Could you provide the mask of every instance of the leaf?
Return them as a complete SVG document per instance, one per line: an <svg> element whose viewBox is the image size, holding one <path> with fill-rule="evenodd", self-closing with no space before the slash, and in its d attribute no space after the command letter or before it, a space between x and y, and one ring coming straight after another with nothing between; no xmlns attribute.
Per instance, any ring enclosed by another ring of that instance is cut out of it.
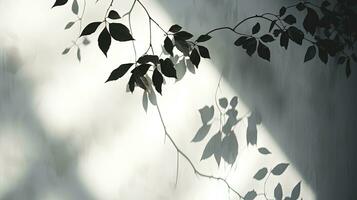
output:
<svg viewBox="0 0 357 200"><path fill-rule="evenodd" d="M266 155L271 154L271 153L267 148L261 147L263 148L259 148L258 150L261 154Z"/></svg>
<svg viewBox="0 0 357 200"><path fill-rule="evenodd" d="M305 9L306 8L304 4L304 3L301 2L296 5L297 10L301 11Z"/></svg>
<svg viewBox="0 0 357 200"><path fill-rule="evenodd" d="M246 36L242 36L238 38L234 43L236 46L240 46L246 41L248 37Z"/></svg>
<svg viewBox="0 0 357 200"><path fill-rule="evenodd" d="M283 194L282 187L280 183L277 183L279 184L275 187L274 192L274 196L276 200L282 200Z"/></svg>
<svg viewBox="0 0 357 200"><path fill-rule="evenodd" d="M181 80L184 76L186 72L186 67L185 60L183 59L181 59L175 66L177 79L175 80L177 81Z"/></svg>
<svg viewBox="0 0 357 200"><path fill-rule="evenodd" d="M235 96L231 99L230 104L232 107L233 108L235 108L237 106L238 102L238 98L239 97Z"/></svg>
<svg viewBox="0 0 357 200"><path fill-rule="evenodd" d="M316 47L313 45L311 46L307 49L307 51L305 55L304 62L306 62L314 58L316 54Z"/></svg>
<svg viewBox="0 0 357 200"><path fill-rule="evenodd" d="M170 38L168 37L166 37L164 41L164 47L167 53L169 53L172 57L173 55L173 50L174 46Z"/></svg>
<svg viewBox="0 0 357 200"><path fill-rule="evenodd" d="M68 22L66 26L65 25L65 29L68 29L72 27L75 23L76 22Z"/></svg>
<svg viewBox="0 0 357 200"><path fill-rule="evenodd" d="M306 31L312 35L314 35L316 31L316 28L319 22L319 17L317 13L312 9L311 8L307 8L307 13L306 17L305 17L303 22L303 26Z"/></svg>
<svg viewBox="0 0 357 200"><path fill-rule="evenodd" d="M80 36L90 35L91 34L95 32L98 27L101 23L102 22L93 22L89 24L83 29L83 30Z"/></svg>
<svg viewBox="0 0 357 200"><path fill-rule="evenodd" d="M205 35L207 34L203 35L200 35L196 41L196 42L201 43L199 42L204 42L210 40L212 37L209 35Z"/></svg>
<svg viewBox="0 0 357 200"><path fill-rule="evenodd" d="M111 38L109 33L106 27L105 27L101 33L98 38L98 43L99 47L106 57L111 44Z"/></svg>
<svg viewBox="0 0 357 200"><path fill-rule="evenodd" d="M172 62L169 58L167 58L164 60L160 59L161 72L167 77L177 78L176 73L176 69L174 68L174 64Z"/></svg>
<svg viewBox="0 0 357 200"><path fill-rule="evenodd" d="M135 76L133 73L130 78L128 84L129 90L132 94L135 88Z"/></svg>
<svg viewBox="0 0 357 200"><path fill-rule="evenodd" d="M348 59L346 63L346 66L345 71L347 79L350 75L351 73L350 63L350 59Z"/></svg>
<svg viewBox="0 0 357 200"><path fill-rule="evenodd" d="M247 134L246 138L247 140L247 145L251 144L252 145L256 145L257 143L257 127L256 122L254 118L254 116L250 115L252 116L248 117L248 121Z"/></svg>
<svg viewBox="0 0 357 200"><path fill-rule="evenodd" d="M169 32L175 33L181 30L182 28L182 27L176 24L174 25L173 25L170 27Z"/></svg>
<svg viewBox="0 0 357 200"><path fill-rule="evenodd" d="M152 77L153 83L155 88L158 93L162 94L162 89L163 77L161 73L156 69L158 68L156 68L153 73Z"/></svg>
<svg viewBox="0 0 357 200"><path fill-rule="evenodd" d="M150 62L154 64L155 65L159 63L159 57L156 55L144 55L140 57L137 62L141 64L145 64Z"/></svg>
<svg viewBox="0 0 357 200"><path fill-rule="evenodd" d="M78 61L81 61L81 51L79 47L77 50L77 57Z"/></svg>
<svg viewBox="0 0 357 200"><path fill-rule="evenodd" d="M228 104L228 102L227 98L220 98L219 101L219 105L223 108L227 108Z"/></svg>
<svg viewBox="0 0 357 200"><path fill-rule="evenodd" d="M255 53L257 46L257 41L256 39L252 37L253 38L250 38L244 43L242 47L245 49L246 49L247 54L250 56L251 56Z"/></svg>
<svg viewBox="0 0 357 200"><path fill-rule="evenodd" d="M281 163L279 164L273 168L271 172L273 173L271 174L277 175L281 175L286 169L289 165L288 163Z"/></svg>
<svg viewBox="0 0 357 200"><path fill-rule="evenodd" d="M288 31L289 37L290 39L296 43L300 45L301 45L304 38L304 33L300 30L294 26L290 26L292 27L289 27L287 33Z"/></svg>
<svg viewBox="0 0 357 200"><path fill-rule="evenodd" d="M53 7L65 5L68 1L69 0L56 0L54 6L53 4L52 9Z"/></svg>
<svg viewBox="0 0 357 200"><path fill-rule="evenodd" d="M185 59L186 65L188 70L193 74L195 74L195 67L191 61L190 59Z"/></svg>
<svg viewBox="0 0 357 200"><path fill-rule="evenodd" d="M337 62L337 64L342 64L346 61L346 57L345 56L341 56L341 58L340 56Z"/></svg>
<svg viewBox="0 0 357 200"><path fill-rule="evenodd" d="M123 42L126 41L134 40L131 34L130 33L129 29L124 25L120 23L110 23L109 26L109 30L111 35L115 40Z"/></svg>
<svg viewBox="0 0 357 200"><path fill-rule="evenodd" d="M182 40L187 40L192 38L194 36L190 33L185 31L181 31L174 34L174 35Z"/></svg>
<svg viewBox="0 0 357 200"><path fill-rule="evenodd" d="M119 67L112 71L109 77L106 81L107 82L117 80L126 74L130 68L133 64L134 63L125 63L127 64L123 64L119 66Z"/></svg>
<svg viewBox="0 0 357 200"><path fill-rule="evenodd" d="M197 50L195 49L193 49L190 55L190 59L192 63L196 66L197 69L200 62L200 56Z"/></svg>
<svg viewBox="0 0 357 200"><path fill-rule="evenodd" d="M269 32L271 32L275 25L277 21L278 20L273 20L270 25L269 30Z"/></svg>
<svg viewBox="0 0 357 200"><path fill-rule="evenodd" d="M145 110L146 113L148 109L148 96L147 91L144 91L143 94L142 102L144 110Z"/></svg>
<svg viewBox="0 0 357 200"><path fill-rule="evenodd" d="M320 47L318 48L319 50L319 57L320 59L323 63L327 64L328 60L328 55L327 51L326 51Z"/></svg>
<svg viewBox="0 0 357 200"><path fill-rule="evenodd" d="M209 60L210 56L209 51L206 47L198 45L198 49L200 54L203 58L208 58Z"/></svg>
<svg viewBox="0 0 357 200"><path fill-rule="evenodd" d="M291 199L293 200L297 200L299 198L300 194L301 186L301 182L299 182L293 189L291 195Z"/></svg>
<svg viewBox="0 0 357 200"><path fill-rule="evenodd" d="M261 42L259 42L258 49L258 55L262 58L268 61L270 61L270 51L268 47Z"/></svg>
<svg viewBox="0 0 357 200"><path fill-rule="evenodd" d="M214 108L213 106L209 107L207 106L202 107L204 108L199 109L200 115L201 115L201 119L203 124L207 124L210 120L211 121L214 115Z"/></svg>
<svg viewBox="0 0 357 200"><path fill-rule="evenodd" d="M282 17L286 12L286 7L281 7L281 9L279 11L279 16Z"/></svg>
<svg viewBox="0 0 357 200"><path fill-rule="evenodd" d="M175 41L175 45L178 50L182 52L185 56L189 56L190 48L189 44L185 41L181 39L178 37L174 37Z"/></svg>
<svg viewBox="0 0 357 200"><path fill-rule="evenodd" d="M265 168L263 168L259 170L258 171L254 176L254 179L259 180L265 179L263 178L267 175L268 171L267 168L263 167Z"/></svg>
<svg viewBox="0 0 357 200"><path fill-rule="evenodd" d="M267 42L271 42L275 40L273 36L269 34L266 34L264 35L260 38L263 42L269 43Z"/></svg>
<svg viewBox="0 0 357 200"><path fill-rule="evenodd" d="M151 104L155 106L157 105L157 100L155 92L152 90L148 90L148 96Z"/></svg>
<svg viewBox="0 0 357 200"><path fill-rule="evenodd" d="M116 19L120 19L121 18L117 11L113 10L111 10L108 15L108 18L115 20Z"/></svg>
<svg viewBox="0 0 357 200"><path fill-rule="evenodd" d="M70 48L68 48L64 49L64 51L62 52L62 56L63 55L67 54L70 50Z"/></svg>
<svg viewBox="0 0 357 200"><path fill-rule="evenodd" d="M133 74L137 77L140 77L145 75L151 66L150 64L144 64L140 65L134 68L131 72Z"/></svg>
<svg viewBox="0 0 357 200"><path fill-rule="evenodd" d="M280 37L280 45L286 49L288 48L289 38L289 36L287 32L285 31L283 32L282 33Z"/></svg>
<svg viewBox="0 0 357 200"><path fill-rule="evenodd" d="M221 143L221 132L219 132L212 136L211 138L208 142L203 152L201 159L202 160L206 159L210 157L215 154L215 158L217 162L218 166L219 164L220 159Z"/></svg>
<svg viewBox="0 0 357 200"><path fill-rule="evenodd" d="M250 191L245 195L243 199L246 200L252 200L256 198L257 196L257 194L255 190L251 190L253 191Z"/></svg>
<svg viewBox="0 0 357 200"><path fill-rule="evenodd" d="M260 23L257 23L253 26L252 30L252 34L255 34L259 32L260 30Z"/></svg>
<svg viewBox="0 0 357 200"><path fill-rule="evenodd" d="M211 124L203 124L202 127L200 127L195 136L192 140L191 142L199 142L203 140L207 135L211 127Z"/></svg>
<svg viewBox="0 0 357 200"><path fill-rule="evenodd" d="M77 15L78 15L79 7L77 0L73 0L72 8L72 12Z"/></svg>
<svg viewBox="0 0 357 200"><path fill-rule="evenodd" d="M296 23L296 19L293 15L289 15L287 16L283 19L287 24L291 25L295 23Z"/></svg>
<svg viewBox="0 0 357 200"><path fill-rule="evenodd" d="M238 142L235 134L233 133L229 133L231 134L227 135L223 138L222 145L222 158L229 164L233 165L238 155Z"/></svg>

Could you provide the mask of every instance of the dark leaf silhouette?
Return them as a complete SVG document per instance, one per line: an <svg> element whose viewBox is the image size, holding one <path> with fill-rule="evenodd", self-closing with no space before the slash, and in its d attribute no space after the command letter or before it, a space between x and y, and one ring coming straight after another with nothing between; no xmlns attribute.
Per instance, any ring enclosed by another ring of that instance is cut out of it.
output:
<svg viewBox="0 0 357 200"><path fill-rule="evenodd" d="M133 92L135 88L135 79L136 79L134 74L132 74L130 78L128 83L129 91L133 93Z"/></svg>
<svg viewBox="0 0 357 200"><path fill-rule="evenodd" d="M65 29L68 29L72 27L75 23L76 22L71 22L67 23L67 25L65 27Z"/></svg>
<svg viewBox="0 0 357 200"><path fill-rule="evenodd" d="M219 101L219 105L223 108L227 108L228 104L228 102L227 98L220 98Z"/></svg>
<svg viewBox="0 0 357 200"><path fill-rule="evenodd" d="M192 140L191 142L199 142L203 140L207 135L211 127L211 124L203 124L202 127L200 127L195 136Z"/></svg>
<svg viewBox="0 0 357 200"><path fill-rule="evenodd" d="M105 27L101 33L98 38L98 43L99 47L106 57L111 44L111 38L109 33L106 27Z"/></svg>
<svg viewBox="0 0 357 200"><path fill-rule="evenodd" d="M254 54L257 48L257 39L256 39L252 37L253 38L249 38L245 43L244 41L243 48L246 49L247 54L250 56Z"/></svg>
<svg viewBox="0 0 357 200"><path fill-rule="evenodd" d="M152 76L153 83L155 88L158 93L162 94L162 90L163 78L162 74L156 69L155 69Z"/></svg>
<svg viewBox="0 0 357 200"><path fill-rule="evenodd" d="M301 11L305 9L305 7L304 3L301 3L301 2L296 5L297 10Z"/></svg>
<svg viewBox="0 0 357 200"><path fill-rule="evenodd" d="M54 6L53 4L52 9L53 7L65 5L68 1L69 0L56 0Z"/></svg>
<svg viewBox="0 0 357 200"><path fill-rule="evenodd" d="M304 38L304 33L300 30L294 26L290 26L288 30L289 38L296 43L300 45L301 45Z"/></svg>
<svg viewBox="0 0 357 200"><path fill-rule="evenodd" d="M197 50L195 49L193 49L190 55L190 59L192 63L196 66L197 69L200 62L200 56Z"/></svg>
<svg viewBox="0 0 357 200"><path fill-rule="evenodd" d="M174 25L172 25L169 30L170 32L175 33L181 30L182 28L182 27L176 24Z"/></svg>
<svg viewBox="0 0 357 200"><path fill-rule="evenodd" d="M257 23L253 26L252 30L252 34L255 34L259 32L260 30L260 23Z"/></svg>
<svg viewBox="0 0 357 200"><path fill-rule="evenodd" d="M144 64L140 65L134 68L131 72L133 74L137 77L140 77L145 75L151 66L150 64Z"/></svg>
<svg viewBox="0 0 357 200"><path fill-rule="evenodd" d="M293 189L291 195L291 200L297 200L299 198L300 194L301 186L301 182L299 182Z"/></svg>
<svg viewBox="0 0 357 200"><path fill-rule="evenodd" d="M316 31L316 28L319 22L319 18L317 13L312 9L311 8L307 8L307 13L306 17L305 17L303 22L303 26L306 31L312 35L314 35Z"/></svg>
<svg viewBox="0 0 357 200"><path fill-rule="evenodd" d="M79 8L78 1L77 0L73 0L72 7L72 12L77 15L78 15Z"/></svg>
<svg viewBox="0 0 357 200"><path fill-rule="evenodd" d="M272 172L272 174L276 175L280 175L286 170L289 165L288 163L281 163L279 164L273 168L271 172Z"/></svg>
<svg viewBox="0 0 357 200"><path fill-rule="evenodd" d="M255 117L251 115L252 116L248 117L248 121L247 134L246 138L247 140L247 144L256 145L257 143L257 127Z"/></svg>
<svg viewBox="0 0 357 200"><path fill-rule="evenodd" d="M178 50L182 52L185 56L188 56L190 51L190 47L188 43L187 42L183 40L178 37L174 37L175 41L175 45Z"/></svg>
<svg viewBox="0 0 357 200"><path fill-rule="evenodd" d="M63 55L67 54L70 50L70 48L68 48L64 49L64 51L62 52L62 56Z"/></svg>
<svg viewBox="0 0 357 200"><path fill-rule="evenodd" d="M251 190L253 191L250 191L245 195L243 199L246 200L254 200L257 196L257 194L255 190Z"/></svg>
<svg viewBox="0 0 357 200"><path fill-rule="evenodd" d="M313 44L312 46L308 47L307 51L305 55L304 62L306 62L314 58L316 54L316 48Z"/></svg>
<svg viewBox="0 0 357 200"><path fill-rule="evenodd" d="M141 64L149 63L150 62L156 65L157 64L159 63L159 57L155 55L144 55L140 57L137 62Z"/></svg>
<svg viewBox="0 0 357 200"><path fill-rule="evenodd" d="M175 37L177 37L181 39L182 40L187 40L192 38L194 36L190 33L185 31L181 31L176 33L175 32Z"/></svg>
<svg viewBox="0 0 357 200"><path fill-rule="evenodd" d="M286 49L288 48L289 38L289 36L287 32L285 31L283 32L282 33L280 37L280 45Z"/></svg>
<svg viewBox="0 0 357 200"><path fill-rule="evenodd" d="M93 22L89 24L83 29L83 30L81 34L81 36L89 35L95 32L98 27L101 23L102 22Z"/></svg>
<svg viewBox="0 0 357 200"><path fill-rule="evenodd" d="M163 74L167 77L177 78L176 73L176 69L174 68L174 64L172 62L169 58L167 58L164 60L160 59L161 70L162 74Z"/></svg>
<svg viewBox="0 0 357 200"><path fill-rule="evenodd" d="M328 55L327 51L320 47L318 48L319 50L319 57L322 62L326 64L327 64L328 60Z"/></svg>
<svg viewBox="0 0 357 200"><path fill-rule="evenodd" d="M202 107L204 108L199 109L200 114L201 118L203 124L207 124L211 119L212 121L212 119L214 115L214 108L213 106L209 107L207 106Z"/></svg>
<svg viewBox="0 0 357 200"><path fill-rule="evenodd" d="M108 15L108 18L115 20L116 19L120 19L121 18L117 11L113 10L111 10Z"/></svg>
<svg viewBox="0 0 357 200"><path fill-rule="evenodd" d="M282 17L286 12L286 7L281 7L281 9L279 11L279 16Z"/></svg>
<svg viewBox="0 0 357 200"><path fill-rule="evenodd" d="M289 15L287 16L283 19L287 24L291 25L295 23L296 23L296 19L293 15Z"/></svg>
<svg viewBox="0 0 357 200"><path fill-rule="evenodd" d="M204 58L208 58L209 60L210 56L209 51L206 47L198 45L199 52L202 57Z"/></svg>
<svg viewBox="0 0 357 200"><path fill-rule="evenodd" d="M106 82L118 80L120 78L125 75L133 64L134 63L126 63L128 64L123 64L119 66L119 67L112 71L109 77L106 81Z"/></svg>
<svg viewBox="0 0 357 200"><path fill-rule="evenodd" d="M282 187L280 183L277 183L279 184L275 187L274 192L274 196L276 200L282 200L283 194Z"/></svg>
<svg viewBox="0 0 357 200"><path fill-rule="evenodd" d="M266 43L271 42L275 40L273 36L269 34L267 34L263 35L260 39L264 42L268 42Z"/></svg>
<svg viewBox="0 0 357 200"><path fill-rule="evenodd" d="M350 60L349 58L346 63L346 66L345 71L347 79L349 76L350 78L351 73Z"/></svg>
<svg viewBox="0 0 357 200"><path fill-rule="evenodd" d="M205 35L207 34L203 35L200 35L196 41L196 42L201 43L199 42L204 42L210 40L212 37L209 35Z"/></svg>
<svg viewBox="0 0 357 200"><path fill-rule="evenodd" d="M278 20L273 20L270 25L269 30L269 32L271 32L275 25L277 21Z"/></svg>
<svg viewBox="0 0 357 200"><path fill-rule="evenodd" d="M164 45L165 51L171 55L172 57L173 55L173 50L174 46L170 38L168 37L166 37L164 41Z"/></svg>
<svg viewBox="0 0 357 200"><path fill-rule="evenodd" d="M202 160L206 159L210 157L215 154L215 157L218 165L219 165L221 148L221 132L219 132L214 135L214 137L213 135L207 144L203 152L201 159Z"/></svg>
<svg viewBox="0 0 357 200"><path fill-rule="evenodd" d="M126 41L134 40L131 34L130 33L129 29L124 25L120 23L110 23L109 26L109 30L111 35L115 40L123 42Z"/></svg>
<svg viewBox="0 0 357 200"><path fill-rule="evenodd" d="M258 151L262 154L264 155L271 154L271 153L267 148L261 147L263 148L259 148Z"/></svg>
<svg viewBox="0 0 357 200"><path fill-rule="evenodd" d="M235 108L237 106L238 102L238 98L239 97L235 96L231 99L230 104L232 107L233 108Z"/></svg>
<svg viewBox="0 0 357 200"><path fill-rule="evenodd" d="M227 135L223 138L222 145L222 158L229 164L233 165L238 155L238 142L235 134L233 133Z"/></svg>
<svg viewBox="0 0 357 200"><path fill-rule="evenodd" d="M263 167L265 168L263 168L259 170L258 171L254 176L254 179L258 180L262 180L267 174L268 172L267 168Z"/></svg>
<svg viewBox="0 0 357 200"><path fill-rule="evenodd" d="M242 36L240 37L236 40L234 44L237 46L239 46L243 45L243 43L249 38L245 36Z"/></svg>
<svg viewBox="0 0 357 200"><path fill-rule="evenodd" d="M266 60L270 61L270 52L269 48L265 45L263 43L259 42L258 49L258 55L262 58Z"/></svg>

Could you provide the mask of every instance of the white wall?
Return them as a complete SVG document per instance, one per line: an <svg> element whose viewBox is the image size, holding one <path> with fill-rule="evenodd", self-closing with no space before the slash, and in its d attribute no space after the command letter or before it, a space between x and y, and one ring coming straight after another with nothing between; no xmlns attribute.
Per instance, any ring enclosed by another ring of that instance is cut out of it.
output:
<svg viewBox="0 0 357 200"><path fill-rule="evenodd" d="M195 176L187 163L181 158L179 174L179 184L175 188L176 153L168 141L164 142L163 130L154 107L150 107L146 115L141 106L141 93L125 94L125 78L118 82L103 84L108 75L118 64L132 60L131 43L114 43L107 60L101 53L94 38L91 45L82 50L82 62L78 63L73 52L68 56L59 55L79 31L63 31L65 24L74 18L69 7L50 10L52 3L44 0L35 2L2 0L0 4L0 19L10 19L1 22L0 39L1 43L0 108L0 199L140 199L211 199L235 197L222 184ZM346 179L356 175L352 172L356 157L353 153L353 131L356 125L353 110L356 98L352 95L354 76L346 82L341 73L330 73L332 69L315 62L307 66L301 62L303 55L297 47L287 52L278 49L272 56L272 65L255 58L249 58L240 50L233 47L234 38L229 34L222 33L211 43L213 61L204 61L195 75L189 75L176 84L170 81L164 90L164 96L159 99L168 129L181 147L202 171L221 176L228 176L231 183L243 194L254 187L261 192L262 184L251 178L261 166L271 167L280 162L292 162L284 176L269 180L270 195L279 180L284 186L284 194L288 193L298 181L303 180L302 193L303 199L336 199L336 194L343 199L351 199L352 192L343 183L353 185L354 179ZM263 113L263 126L259 127L258 145L267 147L273 152L273 156L259 156L255 148L245 148L246 120L238 128L240 149L239 158L233 168L225 166L218 170L213 160L198 162L205 145L189 143L201 124L197 109L214 103L214 92L222 67L228 70L222 85L222 96L238 95L240 99L240 116L248 112L250 108L256 107ZM167 28L175 22L194 32L199 33L218 25L234 24L235 20L268 9L277 9L278 5L260 0L252 1L169 1L144 1L155 18ZM143 27L147 26L143 11L138 9L133 21L138 22L134 30L141 37L136 39L139 51L146 49L147 35L142 34ZM93 9L94 3L89 4L90 10L84 23L103 17L103 9L109 2L102 0L97 9ZM163 38L158 33L153 40L162 42ZM121 14L130 4L119 2L127 7L120 7Z"/></svg>

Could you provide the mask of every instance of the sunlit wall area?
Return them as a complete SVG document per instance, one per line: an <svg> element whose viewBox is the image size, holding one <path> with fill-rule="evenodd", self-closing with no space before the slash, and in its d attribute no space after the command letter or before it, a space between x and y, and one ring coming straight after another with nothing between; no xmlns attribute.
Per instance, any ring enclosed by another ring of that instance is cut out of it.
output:
<svg viewBox="0 0 357 200"><path fill-rule="evenodd" d="M179 157L178 181L176 186L177 161L175 149L166 137L156 108L150 105L146 114L142 106L142 92L137 90L132 94L125 92L129 76L115 82L104 83L111 71L121 63L134 61L134 54L131 42L121 43L113 42L107 58L101 53L97 45L98 32L90 37L91 44L81 49L81 62L77 62L76 51L72 49L66 57L60 54L78 35L78 26L68 30L63 30L67 22L76 20L69 6L53 9L49 9L54 3L43 0L37 2L1 0L0 5L0 18L12 20L1 21L0 46L0 128L0 199L37 199L109 199L236 199L235 195L221 182L197 176L183 157ZM236 70L231 66L252 65L275 69L275 66L266 66L253 58L244 58L243 53L226 47L227 40L235 40L223 32L209 47L218 49L212 51L213 60L204 60L194 75L189 73L178 83L168 79L162 95L158 99L167 129L179 146L202 172L228 178L228 182L242 194L254 189L261 193L264 188L264 182L253 179L254 174L262 167L272 168L280 162L292 163L283 175L270 178L266 187L269 198L273 198L275 185L281 183L286 196L298 182L302 180L301 195L304 199L317 199L315 188L324 183L311 182L312 178L305 172L315 168L313 175L323 166L315 164L306 169L295 154L298 150L294 141L279 140L271 125L280 125L269 119L268 111L262 109L264 101L259 104L251 99L257 88L251 81L244 78L253 72L248 72L235 76ZM242 120L236 130L239 143L238 159L233 166L222 164L219 169L213 158L199 162L207 140L215 133L216 125L202 143L190 143L201 124L198 108L215 103L215 93L222 68L227 69L218 93L219 97L239 97L239 116L244 116L256 107L263 111L263 124L258 126L258 146L268 148L273 154L266 156L259 154L256 147L246 145L247 119ZM225 1L220 4L212 1L184 1L148 1L143 1L152 15L163 27L168 28L174 23L179 23L195 33L199 33L222 23L227 23L236 18L271 8L270 4L265 8L261 2L235 1ZM138 55L144 52L148 44L148 24L144 10L139 7L132 14L133 28ZM97 3L88 0L83 24L102 18L109 1L101 0ZM164 36L154 28L154 48L159 51ZM121 14L130 8L130 2L119 1L113 5ZM310 146L309 151L321 151ZM240 3L246 10L241 14ZM273 62L282 65L278 58ZM122 19L123 23L128 24L127 19ZM288 149L289 143L295 148ZM280 57L284 52L277 51ZM211 18L207 17L208 13L212 14Z"/></svg>

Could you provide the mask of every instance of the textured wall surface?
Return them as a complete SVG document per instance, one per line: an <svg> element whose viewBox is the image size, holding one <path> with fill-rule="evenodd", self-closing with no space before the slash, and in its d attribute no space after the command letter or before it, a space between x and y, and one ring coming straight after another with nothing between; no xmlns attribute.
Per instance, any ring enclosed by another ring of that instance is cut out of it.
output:
<svg viewBox="0 0 357 200"><path fill-rule="evenodd" d="M175 186L176 166L176 152L168 141L164 142L163 130L155 108L150 106L147 114L143 111L141 103L142 94L138 92L133 95L125 93L126 78L118 82L103 84L108 75L118 64L132 60L131 43L114 43L106 59L101 53L96 43L97 33L91 39L91 44L82 50L82 63L76 60L75 51L71 51L68 56L60 55L63 49L69 46L78 33L78 26L68 31L62 30L66 23L75 19L68 6L64 8L49 9L53 3L43 0L34 2L23 0L16 1L0 0L0 19L0 40L0 200L51 200L106 199L234 199L234 194L228 192L226 187L218 182L197 177L188 164L181 157L178 186ZM268 194L272 197L274 187L279 182L283 184L284 194L289 194L296 183L302 181L302 199L355 199L357 158L355 145L357 125L356 107L357 97L355 91L357 77L353 70L349 80L345 80L343 68L338 68L332 63L326 66L316 60L308 64L302 63L306 47L292 46L287 52L277 46L273 47L271 64L254 57L250 58L240 49L234 48L235 35L223 32L215 34L215 39L209 42L212 60L204 60L195 75L188 74L180 83L169 82L159 100L167 127L179 145L192 159L197 167L206 173L225 177L242 195L253 188L262 192L263 185L251 177L263 166L270 168L281 162L290 162L290 166L283 176L271 178L268 183ZM202 144L189 143L200 126L199 108L214 104L214 93L223 68L224 77L219 95L230 97L239 95L239 117L256 108L262 113L263 122L258 131L258 146L267 146L274 154L268 157L259 155L254 147L246 147L245 132L248 123L244 119L237 128L239 144L239 155L234 167L223 165L218 169L213 159L199 162L206 138ZM146 1L145 3L155 19L165 27L178 23L194 33L201 33L218 26L235 24L237 20L266 11L277 11L284 1L266 0L187 0L183 1L169 0ZM143 10L138 7L133 18L138 52L147 49L147 22ZM102 0L97 4L89 1L84 23L104 17L103 11L109 2ZM128 9L129 3L119 2L115 7L122 13ZM163 40L162 33L153 36L157 49ZM241 31L250 31L246 25L242 27Z"/></svg>

